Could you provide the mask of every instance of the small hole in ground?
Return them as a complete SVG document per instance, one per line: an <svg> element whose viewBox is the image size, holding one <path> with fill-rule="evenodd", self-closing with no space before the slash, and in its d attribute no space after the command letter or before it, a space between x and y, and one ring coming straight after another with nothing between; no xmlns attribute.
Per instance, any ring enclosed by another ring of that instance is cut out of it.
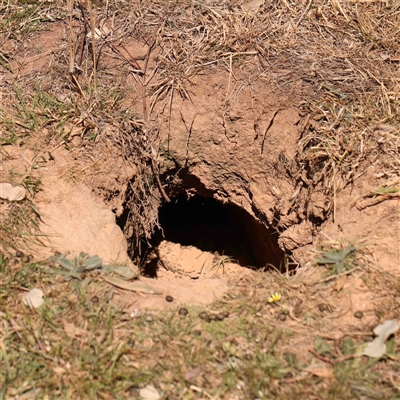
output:
<svg viewBox="0 0 400 400"><path fill-rule="evenodd" d="M284 254L278 245L276 236L267 228L244 210L233 204L224 204L214 199L196 195L189 198L184 194L180 194L169 203L163 204L159 209L159 223L162 229L155 232L150 242L150 247L156 249L163 239L184 246L194 246L201 250L227 256L242 266L260 268L273 264L277 269L283 265ZM145 268L145 275L156 277L156 263L144 262Z"/></svg>

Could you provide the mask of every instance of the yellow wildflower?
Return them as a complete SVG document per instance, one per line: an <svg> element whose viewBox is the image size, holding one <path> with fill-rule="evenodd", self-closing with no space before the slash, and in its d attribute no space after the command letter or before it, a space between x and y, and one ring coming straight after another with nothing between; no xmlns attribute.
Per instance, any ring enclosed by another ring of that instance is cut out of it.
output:
<svg viewBox="0 0 400 400"><path fill-rule="evenodd" d="M272 295L268 300L269 303L274 303L280 301L282 296L281 295L281 294L277 292L273 294Z"/></svg>

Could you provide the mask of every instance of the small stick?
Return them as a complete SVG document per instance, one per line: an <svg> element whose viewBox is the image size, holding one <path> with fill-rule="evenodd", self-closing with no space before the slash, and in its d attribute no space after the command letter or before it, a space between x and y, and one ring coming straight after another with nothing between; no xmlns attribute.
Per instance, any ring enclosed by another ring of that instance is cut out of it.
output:
<svg viewBox="0 0 400 400"><path fill-rule="evenodd" d="M81 66L83 61L83 55L85 42L87 35L87 28L89 24L83 5L80 1L78 4L81 11L81 15L82 15L84 21L83 26L83 30L81 33L81 38L79 46L79 56L78 65Z"/></svg>
<svg viewBox="0 0 400 400"><path fill-rule="evenodd" d="M171 121L172 109L172 105L174 93L174 87L172 87L170 96L169 109L168 129L168 143L167 147L168 155L169 157L171 134Z"/></svg>
<svg viewBox="0 0 400 400"><path fill-rule="evenodd" d="M316 357L321 360L330 364L332 365L336 364L334 363L336 362L328 358L324 357L317 353L314 349L310 348L309 351L311 353Z"/></svg>
<svg viewBox="0 0 400 400"><path fill-rule="evenodd" d="M232 55L230 55L229 60L229 74L228 85L226 93L226 97L225 102L227 102L227 101L230 96L228 96L229 94L229 90L231 85L232 77Z"/></svg>
<svg viewBox="0 0 400 400"><path fill-rule="evenodd" d="M71 74L71 76L74 82L78 88L79 91L81 95L85 100L86 96L81 87L77 79L74 74Z"/></svg>
<svg viewBox="0 0 400 400"><path fill-rule="evenodd" d="M263 154L264 146L266 135L269 130L270 129L277 114L277 113L282 109L278 108L276 109L275 109L270 119L264 132L263 137L261 148L261 154Z"/></svg>
<svg viewBox="0 0 400 400"><path fill-rule="evenodd" d="M162 186L161 181L159 175L158 169L153 158L152 157L151 164L153 174L155 177L156 178L159 189L166 202L170 202L171 201L167 194Z"/></svg>
<svg viewBox="0 0 400 400"><path fill-rule="evenodd" d="M73 12L73 0L68 0L68 4L69 24L69 47L70 55L69 62L70 60L69 67L69 73L73 74L74 70L74 66L75 48L75 44L73 38L72 16Z"/></svg>
<svg viewBox="0 0 400 400"><path fill-rule="evenodd" d="M296 24L296 29L298 28L301 22L305 16L308 12L313 2L313 0L309 0L309 1L306 7Z"/></svg>
<svg viewBox="0 0 400 400"><path fill-rule="evenodd" d="M181 116L181 118L186 128L188 135L187 134L186 149L186 155L185 168L186 168L188 163L189 157L189 143L192 132L193 125L197 114L195 114L193 118L189 129L184 118L182 112L180 112Z"/></svg>
<svg viewBox="0 0 400 400"><path fill-rule="evenodd" d="M333 163L333 222L337 221L336 220L336 209L337 205L336 192L336 168L334 160Z"/></svg>
<svg viewBox="0 0 400 400"><path fill-rule="evenodd" d="M95 11L93 8L91 0L87 0L87 6L90 18L91 32L92 55L93 61L93 70L94 90L96 94L97 92L97 64L96 60L95 39L95 32L96 16Z"/></svg>

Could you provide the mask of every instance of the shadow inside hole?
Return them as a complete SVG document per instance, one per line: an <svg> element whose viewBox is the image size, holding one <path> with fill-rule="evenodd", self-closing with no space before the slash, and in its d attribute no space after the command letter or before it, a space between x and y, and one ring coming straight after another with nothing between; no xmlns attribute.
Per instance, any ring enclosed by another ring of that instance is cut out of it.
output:
<svg viewBox="0 0 400 400"><path fill-rule="evenodd" d="M185 246L194 246L201 250L227 256L242 266L261 268L271 264L279 268L284 258L284 254L277 244L277 239L273 237L269 230L244 210L233 204L224 204L212 198L208 198L197 195L190 198L184 194L180 194L169 203L163 204L159 209L159 223L162 229L155 232L150 242L152 256L143 263L145 275L155 277L157 273L157 263L159 259L157 248L161 241L165 240Z"/></svg>

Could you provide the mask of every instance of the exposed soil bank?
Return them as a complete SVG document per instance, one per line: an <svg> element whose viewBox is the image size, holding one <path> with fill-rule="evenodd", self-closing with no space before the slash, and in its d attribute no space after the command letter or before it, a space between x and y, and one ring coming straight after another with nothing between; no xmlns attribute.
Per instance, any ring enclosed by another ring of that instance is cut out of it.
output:
<svg viewBox="0 0 400 400"><path fill-rule="evenodd" d="M242 265L261 267L271 264L281 269L285 262L285 254L301 262L301 249L312 242L312 224L306 221L314 218L304 210L301 187L297 188L295 177L292 172L299 134L300 111L286 99L279 99L269 93L262 79L255 79L246 86L244 77L238 78L238 82L231 82L228 74L220 73L210 74L195 79L195 92L190 101L178 98L171 105L170 124L162 124L164 108L156 118L160 126L161 148L161 180L168 196L173 200L169 203L160 201L159 220L166 239L184 245L193 245L205 251L217 251L233 257Z"/></svg>

